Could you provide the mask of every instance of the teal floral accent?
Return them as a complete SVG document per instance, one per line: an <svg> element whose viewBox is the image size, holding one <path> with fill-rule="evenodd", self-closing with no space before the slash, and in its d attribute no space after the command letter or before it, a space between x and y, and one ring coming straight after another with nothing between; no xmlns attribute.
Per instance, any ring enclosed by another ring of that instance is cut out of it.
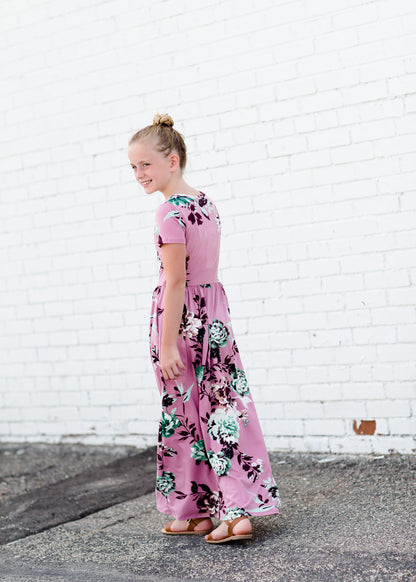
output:
<svg viewBox="0 0 416 582"><path fill-rule="evenodd" d="M180 422L174 413L169 414L165 412L162 412L161 425L161 432L163 437L167 438L172 436L177 428L180 426Z"/></svg>
<svg viewBox="0 0 416 582"><path fill-rule="evenodd" d="M182 396L183 403L185 403L189 401L191 394L192 389L194 385L194 383L193 382L184 394L185 389L183 385L176 382L176 386L178 391ZM175 410L176 412L176 407Z"/></svg>
<svg viewBox="0 0 416 582"><path fill-rule="evenodd" d="M194 443L191 447L191 458L192 458L198 461L207 461L208 459L207 454L203 440L199 440Z"/></svg>
<svg viewBox="0 0 416 582"><path fill-rule="evenodd" d="M173 217L177 218L181 226L185 228L185 225L182 220L181 216L179 212L175 210L168 212L165 216L163 220L164 223L168 218Z"/></svg>
<svg viewBox="0 0 416 582"><path fill-rule="evenodd" d="M203 288L211 288L212 286L211 284L207 283L203 284L198 285Z"/></svg>
<svg viewBox="0 0 416 582"><path fill-rule="evenodd" d="M168 200L169 203L174 205L177 206L186 206L194 202L194 198L183 195L172 195Z"/></svg>
<svg viewBox="0 0 416 582"><path fill-rule="evenodd" d="M225 325L218 319L214 319L212 323L209 326L209 345L214 348L222 347L226 345L230 334Z"/></svg>
<svg viewBox="0 0 416 582"><path fill-rule="evenodd" d="M248 414L248 410L246 409L245 409L240 412L239 417L239 418L242 422L243 420L244 426L247 426L249 422Z"/></svg>
<svg viewBox="0 0 416 582"><path fill-rule="evenodd" d="M175 475L171 472L167 471L163 471L162 475L156 478L156 487L159 492L167 498L171 492L174 491L176 483L175 479Z"/></svg>
<svg viewBox="0 0 416 582"><path fill-rule="evenodd" d="M195 366L195 373L198 386L199 384L200 386L203 378L205 366Z"/></svg>
<svg viewBox="0 0 416 582"><path fill-rule="evenodd" d="M208 458L211 466L217 476L228 475L231 467L231 460L227 457L225 455L223 451L216 453L212 450L208 450Z"/></svg>
<svg viewBox="0 0 416 582"><path fill-rule="evenodd" d="M242 369L236 368L236 372L231 373L232 380L230 384L231 388L241 396L245 396L250 392L245 372Z"/></svg>
<svg viewBox="0 0 416 582"><path fill-rule="evenodd" d="M243 516L248 516L248 514L243 508L237 507L233 507L235 508L230 508L226 509L224 517L224 520L230 521Z"/></svg>
<svg viewBox="0 0 416 582"><path fill-rule="evenodd" d="M224 445L229 444L234 444L238 442L239 432L239 425L235 417L231 414L226 414L223 409L218 409L209 419L207 425L208 433L210 437Z"/></svg>

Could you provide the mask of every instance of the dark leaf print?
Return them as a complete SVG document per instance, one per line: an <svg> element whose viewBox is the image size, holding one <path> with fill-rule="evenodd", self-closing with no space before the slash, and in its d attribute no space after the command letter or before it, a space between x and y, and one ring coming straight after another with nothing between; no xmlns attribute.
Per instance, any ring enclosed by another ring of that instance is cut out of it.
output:
<svg viewBox="0 0 416 582"><path fill-rule="evenodd" d="M159 362L159 355L156 347L154 345L151 349L151 355L152 361L154 364Z"/></svg>
<svg viewBox="0 0 416 582"><path fill-rule="evenodd" d="M189 421L185 415L181 415L177 414L177 418L180 419L181 424L181 428L176 432L180 436L179 441L189 440L195 442L201 440L200 436L198 435L197 430L195 423L189 423Z"/></svg>
<svg viewBox="0 0 416 582"><path fill-rule="evenodd" d="M269 493L272 497L272 498L276 499L279 495L278 487L277 486L273 486L269 488Z"/></svg>
<svg viewBox="0 0 416 582"><path fill-rule="evenodd" d="M213 492L209 487L203 484L196 485L196 482L192 481L192 488L191 488L194 499L198 508L201 512L208 511L213 515L217 514L220 511L224 508L224 503L223 496L221 491L217 492ZM202 490L200 491L198 490L198 486Z"/></svg>
<svg viewBox="0 0 416 582"><path fill-rule="evenodd" d="M162 400L162 407L167 408L173 404L176 400L175 398L166 393L163 397Z"/></svg>
<svg viewBox="0 0 416 582"><path fill-rule="evenodd" d="M210 416L210 414L208 413L204 416L206 417L201 417L201 421L205 424L207 424L209 420Z"/></svg>
<svg viewBox="0 0 416 582"><path fill-rule="evenodd" d="M162 461L163 457L172 457L176 455L177 455L177 451L171 447L166 446L164 443L160 442L158 446L158 450L157 457L159 461Z"/></svg>

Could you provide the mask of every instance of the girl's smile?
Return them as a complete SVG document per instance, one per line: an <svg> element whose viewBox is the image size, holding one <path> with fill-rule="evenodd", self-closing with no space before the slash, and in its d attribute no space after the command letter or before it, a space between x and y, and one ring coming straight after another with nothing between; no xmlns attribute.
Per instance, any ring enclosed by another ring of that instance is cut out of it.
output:
<svg viewBox="0 0 416 582"><path fill-rule="evenodd" d="M158 191L162 192L167 200L173 194L178 192L194 196L200 193L188 185L183 179L180 167L180 159L176 151L173 151L167 155L157 149L154 141L149 139L144 141L134 142L129 145L128 156L136 179L148 195Z"/></svg>
<svg viewBox="0 0 416 582"><path fill-rule="evenodd" d="M166 156L156 150L151 142L139 142L130 145L128 154L131 166L133 170L136 179L148 194L157 191L163 192L166 188L172 176L170 156Z"/></svg>

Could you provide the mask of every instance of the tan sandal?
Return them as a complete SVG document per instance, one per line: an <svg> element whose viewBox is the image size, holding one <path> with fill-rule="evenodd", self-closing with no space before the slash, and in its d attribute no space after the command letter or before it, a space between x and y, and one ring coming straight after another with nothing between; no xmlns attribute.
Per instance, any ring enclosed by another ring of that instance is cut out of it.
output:
<svg viewBox="0 0 416 582"><path fill-rule="evenodd" d="M225 521L228 526L228 533L227 537L216 539L213 538L211 534L207 536L206 540L208 543L212 543L217 544L226 542L231 541L248 539L252 539L252 533L240 534L234 535L233 532L234 526L240 521L247 518L249 516L242 516L231 521Z"/></svg>
<svg viewBox="0 0 416 582"><path fill-rule="evenodd" d="M213 528L212 523L210 529L199 530L195 530L195 526L201 522L210 518L201 518L187 519L188 525L187 530L174 531L170 527L175 520L168 522L161 530L161 532L166 534L173 535L203 535L211 532Z"/></svg>

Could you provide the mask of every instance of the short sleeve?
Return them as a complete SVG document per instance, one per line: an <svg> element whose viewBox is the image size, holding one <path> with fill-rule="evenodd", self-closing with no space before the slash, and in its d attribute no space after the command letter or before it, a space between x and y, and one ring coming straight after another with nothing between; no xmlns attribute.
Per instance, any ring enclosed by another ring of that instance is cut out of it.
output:
<svg viewBox="0 0 416 582"><path fill-rule="evenodd" d="M162 203L156 211L156 223L155 227L156 243L158 247L166 243L181 243L186 244L185 225L178 207L168 203Z"/></svg>

